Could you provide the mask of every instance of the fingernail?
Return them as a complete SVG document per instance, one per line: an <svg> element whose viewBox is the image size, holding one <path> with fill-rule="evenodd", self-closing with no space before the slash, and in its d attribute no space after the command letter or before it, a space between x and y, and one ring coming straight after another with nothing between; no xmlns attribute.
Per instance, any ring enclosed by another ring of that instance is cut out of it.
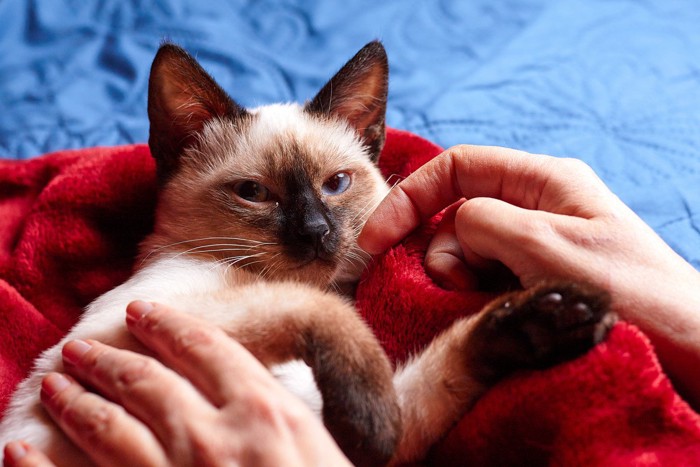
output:
<svg viewBox="0 0 700 467"><path fill-rule="evenodd" d="M69 380L63 375L59 373L51 373L42 380L41 392L44 397L42 399L50 399L55 395L63 391L71 384Z"/></svg>
<svg viewBox="0 0 700 467"><path fill-rule="evenodd" d="M144 301L138 300L130 303L127 307L127 322L131 324L135 323L151 312L154 308L154 304Z"/></svg>
<svg viewBox="0 0 700 467"><path fill-rule="evenodd" d="M20 460L27 454L27 450L21 441L14 441L7 444L4 449L4 452L6 460L16 463Z"/></svg>
<svg viewBox="0 0 700 467"><path fill-rule="evenodd" d="M64 361L74 366L78 365L81 361L84 354L90 350L92 346L86 342L81 340L75 340L68 343L63 347L62 354Z"/></svg>

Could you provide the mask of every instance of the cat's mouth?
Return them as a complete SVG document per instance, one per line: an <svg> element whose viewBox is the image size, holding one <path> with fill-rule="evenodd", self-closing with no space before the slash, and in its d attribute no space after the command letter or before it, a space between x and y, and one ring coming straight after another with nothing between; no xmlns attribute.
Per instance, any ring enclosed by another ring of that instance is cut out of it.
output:
<svg viewBox="0 0 700 467"><path fill-rule="evenodd" d="M280 269L273 275L286 279L291 279L304 283L315 284L321 287L325 287L337 273L338 267L337 262L318 257L312 258L297 259L292 261L288 261L284 270Z"/></svg>
<svg viewBox="0 0 700 467"><path fill-rule="evenodd" d="M317 255L310 257L295 261L297 262L289 269L297 269L318 267L325 268L331 267L335 268L337 264L333 256L327 255Z"/></svg>
<svg viewBox="0 0 700 467"><path fill-rule="evenodd" d="M337 265L338 251L337 245L331 245L321 241L315 242L290 244L287 248L287 256L291 259L290 263L296 268L311 266L315 264L323 266L333 266Z"/></svg>
<svg viewBox="0 0 700 467"><path fill-rule="evenodd" d="M289 271L296 271L305 275L310 276L316 275L318 278L312 282L315 282L322 277L332 276L338 267L337 254L314 252L310 252L303 256L296 256L293 260L289 262Z"/></svg>

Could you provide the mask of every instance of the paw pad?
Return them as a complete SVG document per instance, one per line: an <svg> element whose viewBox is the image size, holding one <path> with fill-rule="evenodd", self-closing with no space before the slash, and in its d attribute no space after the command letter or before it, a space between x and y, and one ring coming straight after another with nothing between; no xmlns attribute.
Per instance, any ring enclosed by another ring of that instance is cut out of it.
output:
<svg viewBox="0 0 700 467"><path fill-rule="evenodd" d="M541 286L515 293L503 298L501 303L495 303L484 318L482 334L489 342L482 347L490 363L501 367L501 373L526 368L544 368L580 356L602 340L615 322L615 317L609 310L609 297L604 291L575 284L558 284Z"/></svg>

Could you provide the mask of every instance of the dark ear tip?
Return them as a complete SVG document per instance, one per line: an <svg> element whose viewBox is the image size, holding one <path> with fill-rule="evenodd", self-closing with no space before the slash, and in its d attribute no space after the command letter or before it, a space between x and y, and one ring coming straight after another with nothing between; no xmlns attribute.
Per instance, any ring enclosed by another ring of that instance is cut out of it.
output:
<svg viewBox="0 0 700 467"><path fill-rule="evenodd" d="M387 62L388 60L387 54L384 45L378 40L376 39L366 44L358 54L364 55L368 57L381 60Z"/></svg>
<svg viewBox="0 0 700 467"><path fill-rule="evenodd" d="M378 51L385 51L385 49L382 43L379 39L374 39L365 45L363 48L370 49Z"/></svg>
<svg viewBox="0 0 700 467"><path fill-rule="evenodd" d="M162 43L157 52L154 59L154 63L158 62L164 59L181 58L185 58L189 59L190 57L189 53L181 47L171 42L166 42Z"/></svg>

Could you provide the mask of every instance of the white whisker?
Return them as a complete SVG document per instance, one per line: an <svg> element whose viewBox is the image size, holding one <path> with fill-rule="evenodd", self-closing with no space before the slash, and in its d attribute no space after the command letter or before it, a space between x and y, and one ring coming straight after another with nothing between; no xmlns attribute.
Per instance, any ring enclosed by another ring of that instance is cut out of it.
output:
<svg viewBox="0 0 700 467"><path fill-rule="evenodd" d="M226 267L223 274L227 274L230 268L235 265L242 261L245 261L251 258L258 258L268 253L266 252L261 252L249 255L228 257L214 261L214 263L210 271L217 268L226 263ZM247 264L252 264L261 261L256 261Z"/></svg>
<svg viewBox="0 0 700 467"><path fill-rule="evenodd" d="M273 272L277 272L275 270L278 266L282 264L282 262L276 259L282 254L278 252L270 258L267 265L261 270L259 274L259 278L263 280L267 279L267 277L271 276Z"/></svg>
<svg viewBox="0 0 700 467"><path fill-rule="evenodd" d="M143 264L150 256L163 250L184 244L189 243L209 241L221 241L244 242L248 242L257 246L268 245L272 245L275 243L264 242L257 240L253 240L244 238L236 237L212 236L210 237L204 237L184 240L168 244L151 250L143 259L141 263Z"/></svg>
<svg viewBox="0 0 700 467"><path fill-rule="evenodd" d="M406 178L396 173L394 173L387 177L386 182L390 187L390 189L392 189L402 181ZM395 179L395 181L391 181Z"/></svg>

